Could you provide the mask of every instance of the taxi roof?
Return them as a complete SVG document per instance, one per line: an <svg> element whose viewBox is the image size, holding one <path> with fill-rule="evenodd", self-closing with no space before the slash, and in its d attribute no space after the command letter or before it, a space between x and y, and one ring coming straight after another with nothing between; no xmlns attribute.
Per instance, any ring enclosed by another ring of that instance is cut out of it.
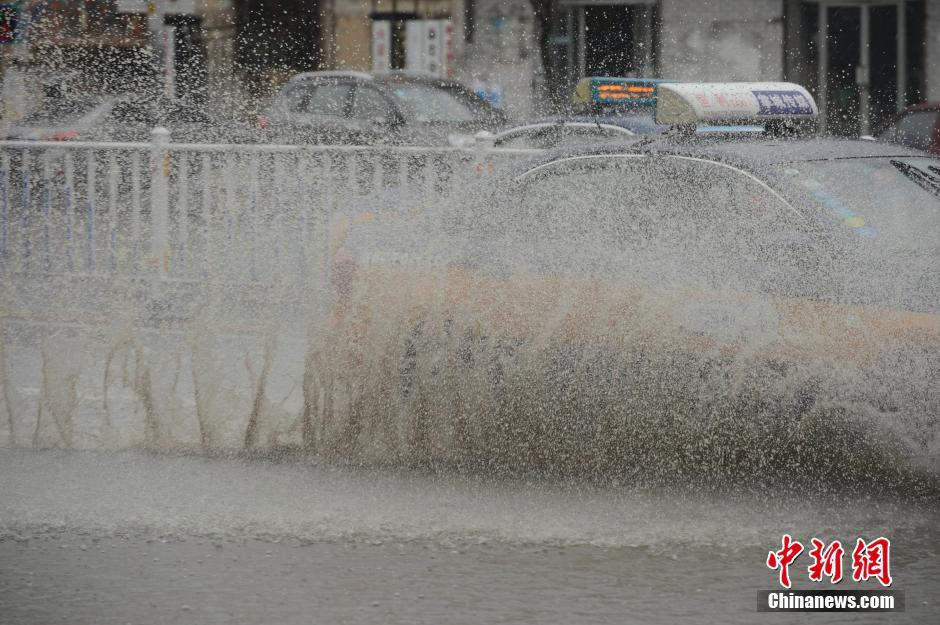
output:
<svg viewBox="0 0 940 625"><path fill-rule="evenodd" d="M758 165L772 165L790 162L799 162L848 158L860 158L926 156L923 152L897 145L864 140L827 138L793 139L769 138L765 137L757 140L727 141L701 142L701 146L695 146L690 141L685 147L682 142L676 144L675 149L692 149L700 151L704 154L712 154L724 160L729 159L746 160Z"/></svg>
<svg viewBox="0 0 940 625"><path fill-rule="evenodd" d="M754 138L739 137L730 139L705 137L678 138L668 135L649 135L619 143L552 151L537 159L542 164L568 156L616 154L657 153L694 156L758 169L783 163L856 158L898 157L931 157L926 153L897 145L872 141L852 139L822 138L799 139L766 137Z"/></svg>

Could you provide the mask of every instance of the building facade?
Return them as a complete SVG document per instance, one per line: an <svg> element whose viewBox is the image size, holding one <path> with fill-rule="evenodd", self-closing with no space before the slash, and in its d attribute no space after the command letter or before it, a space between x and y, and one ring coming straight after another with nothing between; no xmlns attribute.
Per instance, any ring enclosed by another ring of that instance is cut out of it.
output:
<svg viewBox="0 0 940 625"><path fill-rule="evenodd" d="M822 112L821 125L830 132L849 135L869 133L903 105L940 97L940 0L453 0L422 3L418 0L334 0L335 14L331 40L333 66L365 70L373 69L372 23L393 13L412 19L432 14L452 21L457 38L451 75L494 93L511 114L530 114L565 103L577 80L586 75L656 76L695 81L790 80L804 84L815 96Z"/></svg>
<svg viewBox="0 0 940 625"><path fill-rule="evenodd" d="M804 84L817 98L826 130L847 135L869 132L904 104L940 99L940 0L161 0L152 4L165 10L164 23L174 30L173 57L177 95L209 99L210 93L245 94L223 99L257 108L267 94L292 73L316 68L376 71L404 70L429 72L463 81L518 117L556 109L568 101L577 80L586 75L655 76L697 81L790 80ZM51 73L69 73L83 85L106 89L124 89L146 79L153 47L152 26L144 0L30 0L32 64Z"/></svg>
<svg viewBox="0 0 940 625"><path fill-rule="evenodd" d="M538 30L532 6L527 0L332 0L332 15L328 44L332 68L368 71L419 71L461 81L507 109L512 114L527 114L537 108L536 96L543 91L543 75L538 43ZM427 36L435 34L434 23L445 23L439 34L443 37L438 48ZM441 62L434 67L425 63L431 49L437 50Z"/></svg>
<svg viewBox="0 0 940 625"><path fill-rule="evenodd" d="M29 0L23 2L26 26L24 37L28 44L28 61L33 73L43 80L60 80L78 90L111 92L146 89L158 82L159 61L170 61L174 95L204 100L212 85L231 85L232 75L234 20L232 0L167 0L157 3L134 0ZM159 11L160 23L166 34L165 44L155 41L154 23L150 16L151 4ZM155 50L158 46L165 49L157 60Z"/></svg>
<svg viewBox="0 0 940 625"><path fill-rule="evenodd" d="M902 106L928 99L940 99L940 77L936 66L940 61L940 0L658 0L558 0L559 12L553 23L558 89L569 89L580 76L593 74L650 75L694 81L791 80L805 85L820 103L822 128L841 135L866 134Z"/></svg>

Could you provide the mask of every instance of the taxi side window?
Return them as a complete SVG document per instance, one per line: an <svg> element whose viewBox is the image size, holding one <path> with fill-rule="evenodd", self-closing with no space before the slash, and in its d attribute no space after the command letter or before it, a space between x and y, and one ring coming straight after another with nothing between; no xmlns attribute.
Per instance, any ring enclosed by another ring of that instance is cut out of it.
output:
<svg viewBox="0 0 940 625"><path fill-rule="evenodd" d="M780 232L802 228L806 219L778 195L759 180L744 171L715 162L682 157L669 157L665 173L675 180L675 191L686 206L686 219L695 226L696 233L712 236L725 240L743 236L742 244L752 244L755 239L775 240Z"/></svg>
<svg viewBox="0 0 940 625"><path fill-rule="evenodd" d="M514 196L520 201L514 213L517 231L539 237L570 238L595 232L601 239L628 244L633 238L696 236L709 233L721 235L746 230L762 230L800 219L800 215L760 184L743 173L712 162L670 157L604 158L587 158L561 161L526 175Z"/></svg>
<svg viewBox="0 0 940 625"><path fill-rule="evenodd" d="M628 158L619 157L577 158L560 161L527 174L501 210L505 220L498 229L529 258L557 258L563 266L566 257L573 265L583 262L622 263L625 268L636 258L695 259L733 272L736 262L759 262L763 243L774 240L779 233L798 227L802 217L760 183L739 171L711 162L694 159L643 156Z"/></svg>
<svg viewBox="0 0 940 625"><path fill-rule="evenodd" d="M579 242L590 239L599 244L614 245L618 243L629 246L649 238L653 227L650 194L655 176L648 158L642 157L634 159L621 159L613 167L604 159L573 159L552 164L530 175L510 201L505 231L520 239L562 242ZM629 184L623 184L624 178L629 179Z"/></svg>

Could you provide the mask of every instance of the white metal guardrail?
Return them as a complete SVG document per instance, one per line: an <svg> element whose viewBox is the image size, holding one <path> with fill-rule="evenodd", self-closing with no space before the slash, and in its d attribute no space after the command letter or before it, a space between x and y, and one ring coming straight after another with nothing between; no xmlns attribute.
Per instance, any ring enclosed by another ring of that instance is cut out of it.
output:
<svg viewBox="0 0 940 625"><path fill-rule="evenodd" d="M534 154L530 151L403 147L171 144L167 133L156 129L151 143L0 142L0 272L9 275L155 275L166 278L198 281L218 269L251 280L276 274L304 276L313 249L311 236L337 212L402 209L418 202L438 203L478 179L487 180L510 163Z"/></svg>
<svg viewBox="0 0 940 625"><path fill-rule="evenodd" d="M448 149L261 145L179 145L158 131L149 144L0 142L0 416L0 444L104 448L142 444L158 447L194 440L205 449L256 448L261 441L296 440L296 415L304 413L314 381L327 374L319 361L311 361L329 305L332 247L349 224L369 223L413 229L420 246L420 219L460 208L465 195L531 152ZM401 211L383 221L361 213Z"/></svg>

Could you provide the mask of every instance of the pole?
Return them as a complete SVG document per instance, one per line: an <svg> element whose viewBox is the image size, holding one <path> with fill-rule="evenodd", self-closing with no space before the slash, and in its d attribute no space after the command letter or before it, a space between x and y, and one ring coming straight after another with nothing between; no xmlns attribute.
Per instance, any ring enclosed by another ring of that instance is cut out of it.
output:
<svg viewBox="0 0 940 625"><path fill-rule="evenodd" d="M906 34L906 13L904 0L899 0L897 7L897 26L896 41L897 49L896 58L897 80L897 94L896 101L898 111L902 110L906 107L907 83Z"/></svg>
<svg viewBox="0 0 940 625"><path fill-rule="evenodd" d="M577 51L578 71L576 79L584 78L586 71L586 41L587 35L585 19L585 10L583 6L577 4L576 8L577 14L578 47Z"/></svg>
<svg viewBox="0 0 940 625"><path fill-rule="evenodd" d="M169 11L166 5L166 0L148 2L146 8L148 29L150 36L153 67L159 82L159 90L168 98L175 98L175 29L166 25L165 18Z"/></svg>
<svg viewBox="0 0 940 625"><path fill-rule="evenodd" d="M821 1L818 6L817 79L817 104L819 112L819 121L818 128L820 134L825 134L827 130L827 87L828 53L828 5Z"/></svg>
<svg viewBox="0 0 940 625"><path fill-rule="evenodd" d="M856 69L856 80L859 90L859 131L861 135L868 135L870 131L870 9L868 5L860 5L860 53L859 64Z"/></svg>
<svg viewBox="0 0 940 625"><path fill-rule="evenodd" d="M10 125L22 118L25 113L26 83L25 78L25 70L29 60L29 45L28 40L30 5L29 1L23 1L18 17L18 37L9 46L9 52L4 52L3 82L2 86L3 106L3 116L2 120L3 134L6 135Z"/></svg>
<svg viewBox="0 0 940 625"><path fill-rule="evenodd" d="M158 78L162 79L164 68L164 61L165 54L163 44L162 33L163 13L158 11L156 2L149 2L147 6L147 23L151 44L152 63L156 74Z"/></svg>
<svg viewBox="0 0 940 625"><path fill-rule="evenodd" d="M169 99L175 99L176 95L176 28L172 26L168 26L164 25L161 32L161 37L163 48L163 58L162 62L164 82L163 89L164 96Z"/></svg>
<svg viewBox="0 0 940 625"><path fill-rule="evenodd" d="M392 0L392 18L390 32L390 70L401 69L404 67L404 59L400 59L401 45L401 34L400 29L401 23L398 17L398 9L397 0Z"/></svg>
<svg viewBox="0 0 940 625"><path fill-rule="evenodd" d="M151 255L150 264L157 278L165 278L169 271L169 251L168 230L170 159L168 146L170 142L170 132L164 127L155 127L151 133Z"/></svg>

